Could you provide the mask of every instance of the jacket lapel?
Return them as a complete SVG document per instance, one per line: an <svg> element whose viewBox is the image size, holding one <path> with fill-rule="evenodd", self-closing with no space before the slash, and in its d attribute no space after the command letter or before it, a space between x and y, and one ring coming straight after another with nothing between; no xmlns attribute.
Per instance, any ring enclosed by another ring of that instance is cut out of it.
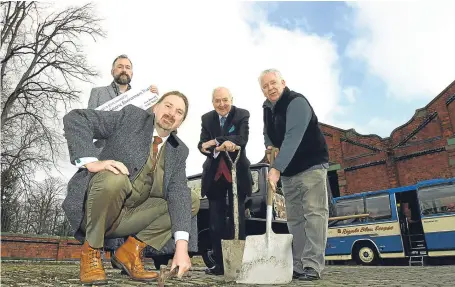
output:
<svg viewBox="0 0 455 287"><path fill-rule="evenodd" d="M218 113L215 111L213 111L213 118L214 130L215 137L217 137L223 135L222 132L220 124L220 119Z"/></svg>
<svg viewBox="0 0 455 287"><path fill-rule="evenodd" d="M227 118L223 127L223 135L227 135L229 130L230 125L231 127L232 120L235 114L235 106L232 106Z"/></svg>
<svg viewBox="0 0 455 287"><path fill-rule="evenodd" d="M166 142L166 146L164 162L164 166L163 187L163 194L165 195L167 190L171 175L172 175L174 170L176 170L176 163L178 162L175 160L180 158L180 150L177 140L173 137L172 133L167 140Z"/></svg>
<svg viewBox="0 0 455 287"><path fill-rule="evenodd" d="M112 87L112 83L111 85L107 86L107 88L110 99L114 99L117 95L115 90L113 86Z"/></svg>

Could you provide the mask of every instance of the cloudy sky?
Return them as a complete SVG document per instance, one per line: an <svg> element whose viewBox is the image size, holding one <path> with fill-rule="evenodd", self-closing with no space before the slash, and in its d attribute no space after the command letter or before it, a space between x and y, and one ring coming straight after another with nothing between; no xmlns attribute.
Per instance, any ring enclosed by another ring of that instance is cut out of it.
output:
<svg viewBox="0 0 455 287"><path fill-rule="evenodd" d="M262 118L262 103L264 99L256 79L262 70L273 67L281 71L290 88L303 94L310 100L321 122L346 129L353 128L361 134L377 134L386 138L394 128L407 122L418 108L423 107L455 79L455 45L453 13L455 9L455 1L433 1L319 2L150 1L131 1L101 1L96 4L97 14L104 19L103 25L108 34L106 38L95 43L89 39L84 43L88 58L101 74L94 85L82 85L84 92L79 107L86 107L92 86L106 86L113 80L110 74L111 62L118 54L127 54L133 61L133 87L144 87L156 83L161 93L176 89L186 94L190 101L189 117L178 131L180 136L191 149L186 169L188 175L201 172L204 158L197 150L200 132L200 116L213 109L211 102L211 90L218 86L226 86L232 90L235 105L250 110L250 138L247 148L247 155L253 164L263 157ZM76 171L68 163L62 163L64 176L69 177ZM59 3L56 8L66 4Z"/></svg>

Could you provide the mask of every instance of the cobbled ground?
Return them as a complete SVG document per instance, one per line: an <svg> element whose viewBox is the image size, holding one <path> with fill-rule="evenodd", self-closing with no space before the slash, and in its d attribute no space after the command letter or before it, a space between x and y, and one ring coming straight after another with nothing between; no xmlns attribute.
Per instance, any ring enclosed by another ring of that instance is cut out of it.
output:
<svg viewBox="0 0 455 287"><path fill-rule="evenodd" d="M328 265L324 271L322 280L309 282L294 280L289 284L281 286L341 286L345 287L354 286L385 286L389 287L396 286L455 286L455 266L394 266L381 266L373 267ZM2 261L1 266L1 286L82 286L79 281L79 262L25 261ZM256 286L254 285L242 285L224 281L223 276L210 276L203 273L204 268L200 265L195 267L184 279L171 279L166 282L166 286ZM105 262L105 267L110 286L156 286L157 282L146 283L131 281L128 276L120 274L119 269L112 269L109 263ZM147 264L146 268L153 269L152 264Z"/></svg>

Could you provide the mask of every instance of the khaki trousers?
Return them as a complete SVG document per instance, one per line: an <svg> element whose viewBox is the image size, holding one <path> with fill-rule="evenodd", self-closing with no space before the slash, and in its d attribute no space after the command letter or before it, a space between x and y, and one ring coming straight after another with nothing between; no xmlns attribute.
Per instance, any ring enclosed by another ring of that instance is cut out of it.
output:
<svg viewBox="0 0 455 287"><path fill-rule="evenodd" d="M127 176L121 174L117 175L109 171L101 171L94 175L89 185L89 189L85 206L85 215L81 227L82 231L86 233L86 239L91 247L95 248L99 248L103 247L105 238L116 238L134 235L140 240L157 250L160 250L172 236L171 231L171 222L168 210L168 205L166 199L155 197L149 197L142 203L134 207L129 207L124 204L132 191L132 185ZM192 216L195 216L199 210L200 204L200 200L197 194L192 192Z"/></svg>

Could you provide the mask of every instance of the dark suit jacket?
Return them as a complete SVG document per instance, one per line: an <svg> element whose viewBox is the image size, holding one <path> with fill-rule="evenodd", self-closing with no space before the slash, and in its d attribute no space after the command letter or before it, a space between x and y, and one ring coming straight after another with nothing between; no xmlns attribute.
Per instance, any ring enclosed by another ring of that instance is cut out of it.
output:
<svg viewBox="0 0 455 287"><path fill-rule="evenodd" d="M96 157L100 160L116 160L122 162L128 168L130 180L134 180L146 162L150 149L154 127L154 115L132 105L128 105L119 111L97 111L90 109L78 109L70 111L63 119L65 136L68 144L70 159L73 165L76 159L84 157ZM185 167L189 151L187 147L175 134L171 134L166 143L165 164L163 183L163 192L167 201L172 225L172 234L176 231L183 231L190 232L191 226L191 194L187 184ZM93 175L86 169L79 169L69 182L67 195L63 203L63 208L70 223L77 239L84 240L84 235L78 230L84 214L84 202L89 183ZM106 145L100 154L93 143L93 139L106 139Z"/></svg>
<svg viewBox="0 0 455 287"><path fill-rule="evenodd" d="M249 111L232 106L223 128L221 129L219 117L218 113L214 110L203 115L201 119L202 121L202 127L198 149L200 150L204 142L215 139L221 144L225 141L229 140L237 145L241 146L241 154L237 164L237 184L239 195L241 194L250 196L252 191L252 178L250 170L250 162L246 155L246 147L249 136ZM221 152L215 159L212 152L207 154L200 152L207 157L203 165L203 170L201 182L201 195L210 197L210 189L216 173L221 157L224 157L227 165L231 169L231 164L229 160L226 156L225 152ZM233 161L236 159L237 151L230 154Z"/></svg>

